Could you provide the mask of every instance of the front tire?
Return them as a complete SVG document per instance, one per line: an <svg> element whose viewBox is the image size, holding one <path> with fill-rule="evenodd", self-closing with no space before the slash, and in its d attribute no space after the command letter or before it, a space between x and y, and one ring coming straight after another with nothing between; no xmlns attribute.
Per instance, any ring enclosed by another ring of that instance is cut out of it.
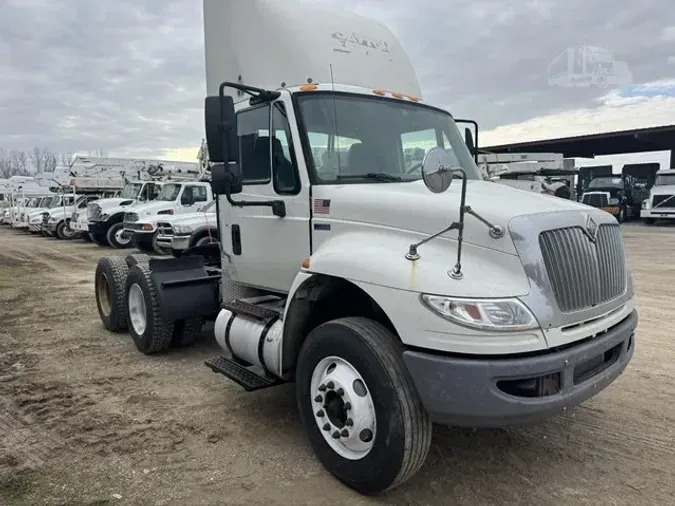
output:
<svg viewBox="0 0 675 506"><path fill-rule="evenodd" d="M123 249L131 247L131 238L123 238L124 225L120 222L112 225L108 230L106 234L106 239L108 244L113 248L118 249Z"/></svg>
<svg viewBox="0 0 675 506"><path fill-rule="evenodd" d="M306 428L312 448L325 468L339 480L360 493L369 495L383 492L397 487L416 473L424 463L431 442L432 424L422 405L411 377L402 359L403 348L396 335L377 322L362 317L348 317L327 322L312 330L301 348L296 371L296 395L301 417Z"/></svg>

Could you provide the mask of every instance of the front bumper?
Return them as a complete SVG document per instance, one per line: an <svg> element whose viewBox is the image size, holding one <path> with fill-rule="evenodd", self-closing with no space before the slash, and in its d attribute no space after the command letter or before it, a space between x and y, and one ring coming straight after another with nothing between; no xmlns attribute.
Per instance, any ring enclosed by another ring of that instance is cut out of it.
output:
<svg viewBox="0 0 675 506"><path fill-rule="evenodd" d="M167 236L157 235L157 241L158 245L175 250L183 251L188 249L190 244L190 236Z"/></svg>
<svg viewBox="0 0 675 506"><path fill-rule="evenodd" d="M675 218L675 209L671 208L662 209L658 208L651 208L647 209L641 209L640 214L640 218L664 219Z"/></svg>
<svg viewBox="0 0 675 506"><path fill-rule="evenodd" d="M578 405L595 395L610 384L624 371L634 352L634 332L639 318L635 309L629 316L603 333L590 340L552 352L519 358L476 358L454 357L415 351L405 351L403 357L413 379L425 408L434 422L465 427L497 427L539 421ZM546 383L549 396L531 389L541 377L547 377Z"/></svg>

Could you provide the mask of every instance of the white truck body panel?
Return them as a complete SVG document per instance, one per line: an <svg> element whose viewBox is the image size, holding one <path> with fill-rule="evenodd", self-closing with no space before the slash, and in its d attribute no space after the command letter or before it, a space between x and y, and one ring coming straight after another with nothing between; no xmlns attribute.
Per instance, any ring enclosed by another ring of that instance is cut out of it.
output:
<svg viewBox="0 0 675 506"><path fill-rule="evenodd" d="M650 191L649 197L642 202L642 208L639 215L643 219L675 219L675 169L669 169L667 170L659 170L656 174L656 179L655 184Z"/></svg>
<svg viewBox="0 0 675 506"><path fill-rule="evenodd" d="M421 98L421 90L411 61L399 42L387 27L370 19L316 2L303 1L281 2L270 0L243 1L239 0L204 1L204 23L207 94L217 96L220 83L227 81L269 89L297 86L312 83L337 83L377 90L387 85L388 90ZM235 100L247 98L235 93ZM233 89L225 89L225 94L231 94ZM269 57L272 49L275 57Z"/></svg>

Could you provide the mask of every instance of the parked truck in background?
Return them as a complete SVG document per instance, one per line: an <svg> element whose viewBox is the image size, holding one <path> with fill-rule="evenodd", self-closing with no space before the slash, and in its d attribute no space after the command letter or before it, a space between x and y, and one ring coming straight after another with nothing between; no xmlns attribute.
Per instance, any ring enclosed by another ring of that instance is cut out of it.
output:
<svg viewBox="0 0 675 506"><path fill-rule="evenodd" d="M200 212L214 199L210 183L195 181L172 181L164 183L157 197L151 202L138 202L128 207L125 211L123 222L124 233L131 237L131 241L136 248L145 252L163 253L161 246L157 242L158 232L157 223L165 217Z"/></svg>
<svg viewBox="0 0 675 506"><path fill-rule="evenodd" d="M219 233L217 223L216 200L212 200L199 212L162 217L157 223L157 234L156 243L161 253L179 256L184 252L192 248L219 242Z"/></svg>
<svg viewBox="0 0 675 506"><path fill-rule="evenodd" d="M131 246L131 238L124 230L124 216L128 207L136 203L144 203L152 201L159 195L162 184L173 179L184 180L199 180L203 175L203 170L200 165L196 163L130 159L125 174L126 183L119 197L108 199L102 199L88 206L88 226L90 237L97 244L110 246L114 248L126 248Z"/></svg>
<svg viewBox="0 0 675 506"><path fill-rule="evenodd" d="M654 185L650 189L648 197L643 200L640 215L644 223L649 225L654 224L657 219L675 219L675 169L666 169L664 170L659 170L656 174Z"/></svg>
<svg viewBox="0 0 675 506"><path fill-rule="evenodd" d="M493 427L538 421L570 409L602 391L620 375L634 354L637 312L618 222L607 213L573 202L484 181L451 113L424 102L412 63L391 31L377 22L321 4L275 0L204 0L206 71L205 127L221 241L174 258L101 257L95 273L95 295L101 320L110 331L129 331L139 351L148 354L191 341L205 319L215 319L214 335L224 353L207 361L207 366L250 391L293 381L300 417L312 447L326 469L345 484L366 495L381 492L405 483L423 465L431 444L432 422L473 427ZM405 151L418 146L426 152L421 162L406 161Z"/></svg>

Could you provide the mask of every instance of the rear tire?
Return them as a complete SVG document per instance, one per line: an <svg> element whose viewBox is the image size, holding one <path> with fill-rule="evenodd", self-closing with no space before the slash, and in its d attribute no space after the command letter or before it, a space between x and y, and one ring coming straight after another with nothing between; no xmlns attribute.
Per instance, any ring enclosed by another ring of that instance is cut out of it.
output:
<svg viewBox="0 0 675 506"><path fill-rule="evenodd" d="M125 292L126 278L129 271L127 265L121 257L113 256L109 257L103 257L99 259L95 273L95 292L98 311L105 328L112 332L119 332L127 329L127 314Z"/></svg>
<svg viewBox="0 0 675 506"><path fill-rule="evenodd" d="M168 348L172 340L174 328L174 322L167 322L161 318L159 300L157 289L151 277L151 272L147 264L138 263L131 268L127 277L126 288L126 299L129 330L139 351L145 354L153 354Z"/></svg>
<svg viewBox="0 0 675 506"><path fill-rule="evenodd" d="M133 267L135 265L139 264L148 265L151 258L149 255L140 253L142 254L130 254L125 257L125 261L129 268Z"/></svg>
<svg viewBox="0 0 675 506"><path fill-rule="evenodd" d="M339 480L360 493L369 495L383 492L398 487L416 473L424 463L431 442L432 424L422 405L411 377L402 359L403 348L397 337L379 323L362 317L348 317L327 322L312 330L303 345L298 358L296 374L296 395L301 417L307 430L312 448L325 468Z"/></svg>

